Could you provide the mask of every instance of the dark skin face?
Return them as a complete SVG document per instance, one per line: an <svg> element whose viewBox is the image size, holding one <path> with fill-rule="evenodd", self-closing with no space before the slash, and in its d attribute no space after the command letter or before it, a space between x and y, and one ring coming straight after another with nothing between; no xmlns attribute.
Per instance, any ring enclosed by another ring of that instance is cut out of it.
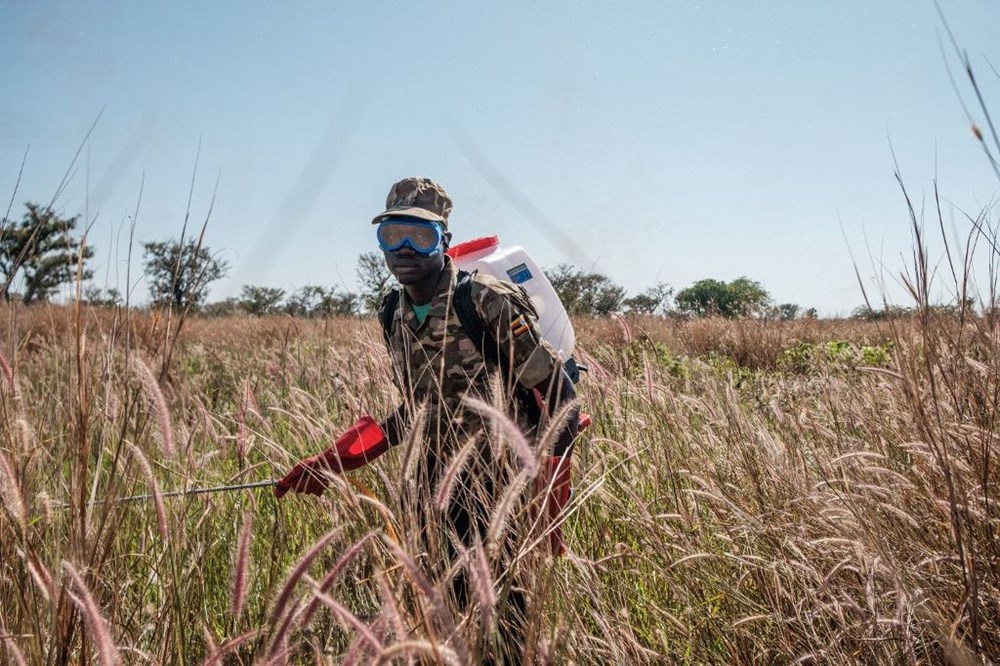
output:
<svg viewBox="0 0 1000 666"><path fill-rule="evenodd" d="M451 238L450 232L445 232L443 236L443 251L434 255L427 256L417 253L407 246L395 252L383 252L388 269L405 289L411 301L416 305L423 305L429 302L434 296L445 262L444 252L448 248Z"/></svg>

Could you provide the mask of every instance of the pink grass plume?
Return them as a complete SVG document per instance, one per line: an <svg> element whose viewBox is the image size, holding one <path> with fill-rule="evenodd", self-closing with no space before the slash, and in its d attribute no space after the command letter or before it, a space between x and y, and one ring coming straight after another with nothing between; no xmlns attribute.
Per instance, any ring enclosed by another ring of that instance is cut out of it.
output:
<svg viewBox="0 0 1000 666"><path fill-rule="evenodd" d="M64 560L61 565L76 589L76 593L70 592L70 597L79 608L84 617L98 651L100 662L103 666L116 666L122 663L121 657L112 640L111 634L107 624L85 581L72 564Z"/></svg>
<svg viewBox="0 0 1000 666"><path fill-rule="evenodd" d="M247 573L249 558L249 552L253 523L253 514L247 510L244 515L239 539L234 571L231 605L231 614L234 619L238 618L242 612L245 600L247 581Z"/></svg>
<svg viewBox="0 0 1000 666"><path fill-rule="evenodd" d="M158 383L148 366L136 357L133 357L132 370L140 381L150 403L151 410L156 418L161 437L164 454L169 457L173 457L175 451L173 433L166 401Z"/></svg>

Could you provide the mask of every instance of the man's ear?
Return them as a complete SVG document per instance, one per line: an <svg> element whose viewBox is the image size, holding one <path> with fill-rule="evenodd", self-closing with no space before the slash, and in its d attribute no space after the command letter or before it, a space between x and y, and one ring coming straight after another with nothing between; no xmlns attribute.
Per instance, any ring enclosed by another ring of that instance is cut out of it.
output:
<svg viewBox="0 0 1000 666"><path fill-rule="evenodd" d="M451 232L445 232L443 235L443 244L445 252L450 246L452 236Z"/></svg>

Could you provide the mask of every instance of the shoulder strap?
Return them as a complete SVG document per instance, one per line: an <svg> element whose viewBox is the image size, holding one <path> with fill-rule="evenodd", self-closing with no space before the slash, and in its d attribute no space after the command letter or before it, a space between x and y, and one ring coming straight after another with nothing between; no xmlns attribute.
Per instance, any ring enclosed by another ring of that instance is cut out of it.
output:
<svg viewBox="0 0 1000 666"><path fill-rule="evenodd" d="M463 329L473 342L480 354L487 360L495 364L501 364L502 362L497 352L497 343L494 335L483 322L473 303L472 296L473 274L463 271L459 271L457 284L453 299L453 306Z"/></svg>
<svg viewBox="0 0 1000 666"><path fill-rule="evenodd" d="M388 346L391 337L392 327L395 312L398 307L400 293L398 289L392 289L385 297L383 301L379 316L385 342Z"/></svg>
<svg viewBox="0 0 1000 666"><path fill-rule="evenodd" d="M458 281L453 298L453 307L465 332L470 338L483 358L497 366L507 376L510 372L510 359L499 353L496 336L484 322L474 305L472 297L473 274L459 270ZM535 424L540 423L541 411L532 391L523 388L518 385L516 393L521 406L530 421Z"/></svg>
<svg viewBox="0 0 1000 666"><path fill-rule="evenodd" d="M472 290L474 274L459 270L458 275L458 281L453 298L453 306L465 332L475 344L477 349L484 359L495 364L505 372L509 372L509 358L499 353L498 344L495 334L491 328L484 323L479 313L475 308L472 297Z"/></svg>

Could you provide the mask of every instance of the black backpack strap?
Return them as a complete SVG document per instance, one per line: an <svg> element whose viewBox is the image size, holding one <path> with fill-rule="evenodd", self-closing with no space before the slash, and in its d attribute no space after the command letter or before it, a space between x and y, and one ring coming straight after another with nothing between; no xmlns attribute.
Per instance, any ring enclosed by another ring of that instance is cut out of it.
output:
<svg viewBox="0 0 1000 666"><path fill-rule="evenodd" d="M453 297L453 307L465 332L470 338L483 358L497 366L505 377L510 375L510 359L499 353L498 344L495 334L484 323L473 302L472 296L473 274L459 270L458 281ZM515 393L520 403L520 407L532 423L539 424L541 417L541 412L532 391L524 388L518 384Z"/></svg>
<svg viewBox="0 0 1000 666"><path fill-rule="evenodd" d="M480 315L474 305L472 297L473 274L459 270L457 286L453 296L453 307L463 329L476 346L477 350L484 359L505 369L509 363L505 363L499 358L495 336L484 324Z"/></svg>
<svg viewBox="0 0 1000 666"><path fill-rule="evenodd" d="M400 295L399 289L393 289L384 297L379 314L379 318L381 325L385 342L388 346L391 335L394 316L398 306Z"/></svg>

